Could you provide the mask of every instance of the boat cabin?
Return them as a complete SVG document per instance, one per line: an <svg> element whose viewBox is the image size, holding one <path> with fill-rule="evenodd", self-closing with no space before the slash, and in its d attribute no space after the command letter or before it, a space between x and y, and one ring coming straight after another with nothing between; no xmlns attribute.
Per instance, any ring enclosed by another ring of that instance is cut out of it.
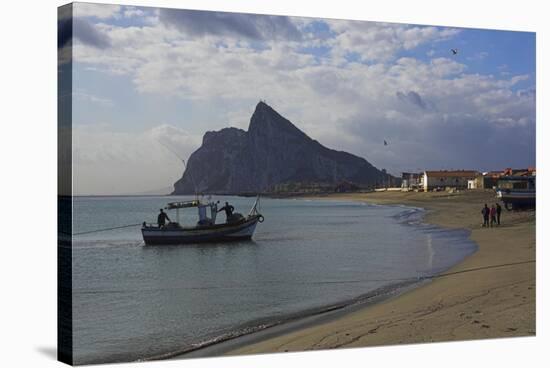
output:
<svg viewBox="0 0 550 368"><path fill-rule="evenodd" d="M498 183L498 188L502 190L523 191L534 191L536 188L536 177L530 176L532 177L520 176L508 176L499 178Z"/></svg>
<svg viewBox="0 0 550 368"><path fill-rule="evenodd" d="M176 210L176 222L180 225L179 211L180 209L197 207L198 211L198 219L197 226L214 225L216 221L219 200L218 202L211 202L205 203L198 200L191 200L193 201L172 202L167 204L165 208L167 210ZM210 212L210 216L208 216L208 212Z"/></svg>

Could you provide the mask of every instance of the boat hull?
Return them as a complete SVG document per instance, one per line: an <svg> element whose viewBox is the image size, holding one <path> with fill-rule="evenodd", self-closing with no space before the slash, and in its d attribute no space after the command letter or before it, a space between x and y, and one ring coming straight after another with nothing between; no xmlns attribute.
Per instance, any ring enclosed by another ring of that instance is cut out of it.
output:
<svg viewBox="0 0 550 368"><path fill-rule="evenodd" d="M536 205L536 191L521 191L501 190L497 191L497 196L504 202L506 209L529 208L534 208Z"/></svg>
<svg viewBox="0 0 550 368"><path fill-rule="evenodd" d="M174 228L144 227L142 229L143 238L146 245L165 245L188 244L206 243L227 242L252 239L257 223L264 219L261 215L253 215L233 224L232 223L208 226L189 228Z"/></svg>

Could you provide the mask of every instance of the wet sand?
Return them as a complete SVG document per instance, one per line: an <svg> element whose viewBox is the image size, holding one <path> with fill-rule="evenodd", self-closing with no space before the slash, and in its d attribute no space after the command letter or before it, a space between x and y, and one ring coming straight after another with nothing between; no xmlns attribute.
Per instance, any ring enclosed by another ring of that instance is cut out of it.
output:
<svg viewBox="0 0 550 368"><path fill-rule="evenodd" d="M381 192L362 194L335 194L319 198L329 200L355 200L381 204L400 204L425 208L427 212L425 222L449 228L465 228L471 230L471 238L480 246L478 251L428 284L377 304L359 309L332 320L324 321L269 338L253 339L224 354L231 355L304 351L310 350L449 341L535 335L535 277L536 269L535 256L536 220L535 211L509 212L503 209L500 227L482 228L481 208L484 203L490 204L496 202L493 191L465 191L451 194L446 192L428 193Z"/></svg>

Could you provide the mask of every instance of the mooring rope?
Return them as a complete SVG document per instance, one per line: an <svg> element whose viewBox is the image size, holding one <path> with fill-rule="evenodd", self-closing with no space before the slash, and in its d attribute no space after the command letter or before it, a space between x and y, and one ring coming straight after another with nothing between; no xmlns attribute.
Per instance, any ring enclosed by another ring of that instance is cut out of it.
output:
<svg viewBox="0 0 550 368"><path fill-rule="evenodd" d="M139 223L137 224L131 224L122 226L107 228L100 229L89 231L82 232L78 233L68 234L70 233L65 233L63 234L70 235L81 235L99 232L101 232L119 229L137 226L141 226L142 224L143 223Z"/></svg>

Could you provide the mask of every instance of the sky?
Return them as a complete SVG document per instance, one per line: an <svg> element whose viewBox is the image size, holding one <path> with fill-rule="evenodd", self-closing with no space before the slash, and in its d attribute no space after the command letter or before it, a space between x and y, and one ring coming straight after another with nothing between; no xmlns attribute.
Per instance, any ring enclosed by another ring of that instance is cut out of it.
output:
<svg viewBox="0 0 550 368"><path fill-rule="evenodd" d="M74 4L72 49L64 28L69 15L61 13L59 19L60 71L72 60L73 185L76 194L136 194L162 191L167 192L184 171L183 163L200 145L205 132L231 126L246 129L257 102L262 99L311 137L329 148L350 152L395 175L405 171L450 169L501 170L507 167L535 166L536 98L535 33L310 18L195 11L81 3Z"/></svg>

